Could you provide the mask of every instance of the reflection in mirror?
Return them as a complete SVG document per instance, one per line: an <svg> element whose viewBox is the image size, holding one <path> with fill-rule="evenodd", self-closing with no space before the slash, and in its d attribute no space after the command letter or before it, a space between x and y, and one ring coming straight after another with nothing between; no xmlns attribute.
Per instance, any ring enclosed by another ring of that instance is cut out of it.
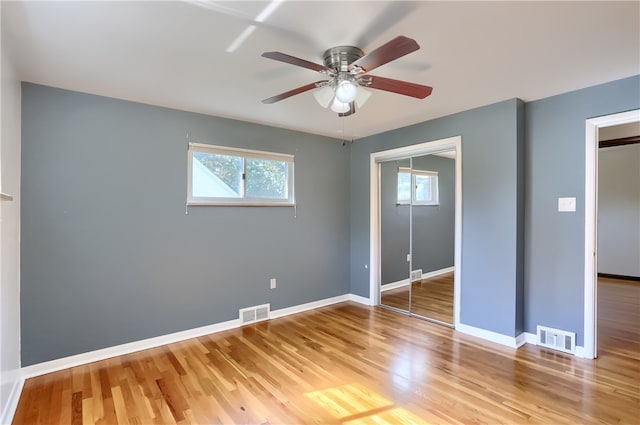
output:
<svg viewBox="0 0 640 425"><path fill-rule="evenodd" d="M450 324L454 323L454 263L455 239L455 150L437 153L412 158L412 167L413 189L411 211L412 222L411 231L412 242L411 289L410 310L412 314Z"/></svg>
<svg viewBox="0 0 640 425"><path fill-rule="evenodd" d="M381 304L406 311L410 310L410 282L409 275L410 265L408 261L408 256L410 252L410 204L402 201L410 191L411 184L410 180L406 180L399 170L410 168L410 158L385 162L379 163L380 179L380 226L381 238L380 255L381 291L380 296Z"/></svg>

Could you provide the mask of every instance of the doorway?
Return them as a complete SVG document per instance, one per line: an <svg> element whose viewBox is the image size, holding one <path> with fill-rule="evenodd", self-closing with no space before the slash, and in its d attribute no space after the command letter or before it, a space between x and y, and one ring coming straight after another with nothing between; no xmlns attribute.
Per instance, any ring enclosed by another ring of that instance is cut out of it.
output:
<svg viewBox="0 0 640 425"><path fill-rule="evenodd" d="M370 304L388 307L415 316L454 327L459 324L459 303L462 284L461 265L462 157L460 136L370 154L371 179L370 224L371 243L370 260Z"/></svg>
<svg viewBox="0 0 640 425"><path fill-rule="evenodd" d="M584 357L593 359L597 357L597 271L598 255L597 251L598 241L598 184L598 157L599 135L601 129L640 121L640 110L630 111L586 120L585 177L585 249L584 254L585 262L584 279L585 283L584 298Z"/></svg>
<svg viewBox="0 0 640 425"><path fill-rule="evenodd" d="M599 136L598 169L597 256L597 352L599 357L615 355L626 355L630 352L638 353L638 346L636 342L640 340L640 262L640 121L600 129Z"/></svg>

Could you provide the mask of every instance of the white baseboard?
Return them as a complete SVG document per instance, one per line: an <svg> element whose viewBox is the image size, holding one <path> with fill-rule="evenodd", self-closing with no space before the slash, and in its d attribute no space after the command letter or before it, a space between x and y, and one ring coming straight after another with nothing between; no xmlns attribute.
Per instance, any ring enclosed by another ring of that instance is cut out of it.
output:
<svg viewBox="0 0 640 425"><path fill-rule="evenodd" d="M165 335L128 343L40 363L22 368L22 378L25 379L77 366L160 346L189 339L236 328L242 326L239 318L227 321ZM271 311L269 319L273 319L351 300L368 304L368 299L351 294L345 294L339 296L277 310Z"/></svg>
<svg viewBox="0 0 640 425"><path fill-rule="evenodd" d="M422 274L422 279L427 279L445 274L449 273L454 272L455 268L456 267L452 266L450 267L449 267L425 273Z"/></svg>
<svg viewBox="0 0 640 425"><path fill-rule="evenodd" d="M411 280L407 279L381 285L381 292L383 292L394 289L409 285Z"/></svg>
<svg viewBox="0 0 640 425"><path fill-rule="evenodd" d="M275 319L281 317L303 312L314 309L327 306L338 303L348 301L350 300L350 294L342 295L330 298L303 304L286 308L271 311L270 315L270 319Z"/></svg>
<svg viewBox="0 0 640 425"><path fill-rule="evenodd" d="M526 332L520 335L524 335L524 342L528 344L537 345L537 335L534 333L530 333ZM574 354L576 357L583 358L592 359L592 357L587 356L585 350L583 346L578 346L576 345Z"/></svg>
<svg viewBox="0 0 640 425"><path fill-rule="evenodd" d="M357 303L369 306L373 305L372 301L368 298L353 294L348 294L349 296L349 300Z"/></svg>
<svg viewBox="0 0 640 425"><path fill-rule="evenodd" d="M417 280L422 280L431 278L453 272L456 268L452 266L449 267L425 273L422 273L421 278ZM383 292L394 289L409 285L410 283L410 279L405 279L398 281L389 283L381 285L380 291Z"/></svg>
<svg viewBox="0 0 640 425"><path fill-rule="evenodd" d="M12 375L9 379L13 381L13 382L9 396L5 405L0 413L0 424L5 425L10 425L16 411L25 380L25 379L20 369L10 374Z"/></svg>
<svg viewBox="0 0 640 425"><path fill-rule="evenodd" d="M526 336L524 332L516 336L515 339L516 348L519 348L525 344L526 344Z"/></svg>
<svg viewBox="0 0 640 425"><path fill-rule="evenodd" d="M530 344L537 345L537 335L534 333L525 332L520 335L523 335L525 340L525 343Z"/></svg>
<svg viewBox="0 0 640 425"><path fill-rule="evenodd" d="M474 336L493 342L513 348L517 348L525 343L520 336L516 337L512 337L483 329L464 324L458 324L455 329L463 333Z"/></svg>
<svg viewBox="0 0 640 425"><path fill-rule="evenodd" d="M22 368L23 374L25 379L85 364L135 352L189 339L240 327L240 319L236 319L228 321L214 324L169 334L114 346L89 352L44 362Z"/></svg>
<svg viewBox="0 0 640 425"><path fill-rule="evenodd" d="M588 359L593 359L593 357L587 355L584 346L578 346L576 345L574 354L576 357Z"/></svg>

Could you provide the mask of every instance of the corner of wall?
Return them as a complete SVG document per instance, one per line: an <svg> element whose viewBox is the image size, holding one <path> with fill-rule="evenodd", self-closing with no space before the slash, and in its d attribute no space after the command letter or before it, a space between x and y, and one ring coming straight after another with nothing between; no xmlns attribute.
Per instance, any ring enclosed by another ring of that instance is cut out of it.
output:
<svg viewBox="0 0 640 425"><path fill-rule="evenodd" d="M521 99L516 99L516 141L517 145L516 156L516 186L517 217L516 221L517 225L516 234L516 268L515 331L516 335L521 334L524 330L524 272L525 250L525 204L526 200L525 193L526 188L525 133L525 104Z"/></svg>
<svg viewBox="0 0 640 425"><path fill-rule="evenodd" d="M20 222L21 110L21 89L10 53L11 49L6 35L0 33L0 48L1 52L0 67L0 190L10 196L0 201L0 345L2 349L0 353L0 423L9 423L17 404L23 382L20 367ZM0 3L0 22L2 16Z"/></svg>

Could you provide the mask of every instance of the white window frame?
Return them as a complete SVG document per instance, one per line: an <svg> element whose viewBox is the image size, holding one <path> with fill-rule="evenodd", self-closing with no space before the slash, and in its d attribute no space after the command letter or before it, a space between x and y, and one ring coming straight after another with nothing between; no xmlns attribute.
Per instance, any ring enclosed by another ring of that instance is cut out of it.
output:
<svg viewBox="0 0 640 425"><path fill-rule="evenodd" d="M398 167L398 176L400 173L411 174L411 200L403 200L397 199L397 205L431 206L439 205L439 193L438 172L425 170L413 169L406 167ZM427 201L416 201L416 176L423 176L434 177L436 178L431 180L431 190L434 195L433 200Z"/></svg>
<svg viewBox="0 0 640 425"><path fill-rule="evenodd" d="M190 142L188 146L188 166L187 205L241 206L295 206L294 179L294 155L254 150L221 146ZM237 198L211 197L196 197L192 196L193 160L193 153L207 153L230 156L239 157L243 158L244 169L243 174L246 174L246 159L259 159L279 161L288 163L287 199L267 198L252 198L246 197L244 187L247 179L243 178L243 185L242 196Z"/></svg>

